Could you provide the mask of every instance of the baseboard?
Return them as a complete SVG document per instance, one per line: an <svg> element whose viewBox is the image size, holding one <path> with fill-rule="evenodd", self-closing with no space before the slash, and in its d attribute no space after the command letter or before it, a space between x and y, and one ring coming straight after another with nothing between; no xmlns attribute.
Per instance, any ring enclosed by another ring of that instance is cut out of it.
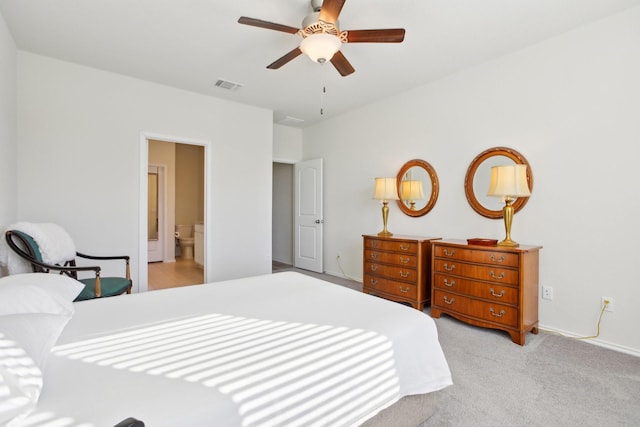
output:
<svg viewBox="0 0 640 427"><path fill-rule="evenodd" d="M630 355L640 357L640 350L616 344L601 340L601 339L594 338L592 339L587 339L579 340L593 345L594 345ZM580 335L566 331L541 325L539 325L539 329L541 330L559 334L565 336L569 338L578 338L582 336Z"/></svg>
<svg viewBox="0 0 640 427"><path fill-rule="evenodd" d="M362 278L351 277L345 275L340 272L325 270L324 273L333 276L349 280L352 280L357 282L362 283Z"/></svg>

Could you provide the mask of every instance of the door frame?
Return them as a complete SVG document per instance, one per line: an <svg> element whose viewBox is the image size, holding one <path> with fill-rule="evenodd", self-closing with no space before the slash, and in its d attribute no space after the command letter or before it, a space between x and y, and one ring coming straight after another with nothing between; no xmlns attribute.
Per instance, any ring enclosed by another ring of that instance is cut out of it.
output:
<svg viewBox="0 0 640 427"><path fill-rule="evenodd" d="M138 237L139 247L138 258L139 262L138 269L137 292L148 292L148 249L147 232L148 220L147 213L148 185L147 178L149 162L149 140L155 140L180 144L199 145L204 147L204 184L203 188L204 196L204 283L208 282L209 263L207 255L209 248L212 230L210 218L211 209L210 182L212 175L212 147L213 143L209 140L202 140L185 137L180 137L143 131L140 134L139 189L139 233Z"/></svg>
<svg viewBox="0 0 640 427"><path fill-rule="evenodd" d="M158 181L157 189L158 193L157 195L158 209L158 245L160 249L161 259L162 262L166 261L166 253L165 249L166 243L166 239L170 237L166 235L165 225L166 209L166 188L165 173L166 167L164 165L148 163L148 171L155 167ZM147 246L147 255L149 250ZM147 195L148 193L148 185L147 187ZM149 240L147 237L147 243Z"/></svg>

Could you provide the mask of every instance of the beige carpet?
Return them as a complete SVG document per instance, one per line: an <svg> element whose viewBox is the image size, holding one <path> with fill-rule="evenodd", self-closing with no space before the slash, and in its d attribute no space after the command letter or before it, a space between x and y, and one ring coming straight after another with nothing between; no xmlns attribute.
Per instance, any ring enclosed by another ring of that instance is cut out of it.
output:
<svg viewBox="0 0 640 427"><path fill-rule="evenodd" d="M443 314L440 319L435 319L439 333L439 338L452 373L454 385L440 392L435 414L425 423L423 427L533 426L640 426L640 358L606 349L585 342L542 331L539 335L527 334L525 347L514 344L505 332L485 329L467 325Z"/></svg>

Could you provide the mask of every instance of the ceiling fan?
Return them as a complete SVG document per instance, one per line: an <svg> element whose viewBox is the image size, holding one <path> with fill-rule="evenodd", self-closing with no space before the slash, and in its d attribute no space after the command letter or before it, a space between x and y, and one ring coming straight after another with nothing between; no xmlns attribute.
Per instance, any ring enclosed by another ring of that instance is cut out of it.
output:
<svg viewBox="0 0 640 427"><path fill-rule="evenodd" d="M299 46L266 67L270 69L278 69L303 53L307 54L312 60L322 64L329 60L343 77L352 74L355 70L340 50L342 43L401 43L404 39L405 29L379 29L340 31L338 25L338 17L346 0L311 0L311 5L314 12L303 19L302 28L298 28L243 16L237 21L242 24L299 35L303 38Z"/></svg>

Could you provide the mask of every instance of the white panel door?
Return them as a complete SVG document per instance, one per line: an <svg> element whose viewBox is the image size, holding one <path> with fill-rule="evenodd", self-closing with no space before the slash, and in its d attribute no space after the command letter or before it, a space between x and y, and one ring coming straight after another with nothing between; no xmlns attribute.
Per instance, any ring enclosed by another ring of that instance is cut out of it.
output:
<svg viewBox="0 0 640 427"><path fill-rule="evenodd" d="M294 242L294 263L295 267L318 272L323 272L323 201L322 193L323 189L323 166L322 159L314 159L294 164L294 204L295 208L294 217Z"/></svg>

